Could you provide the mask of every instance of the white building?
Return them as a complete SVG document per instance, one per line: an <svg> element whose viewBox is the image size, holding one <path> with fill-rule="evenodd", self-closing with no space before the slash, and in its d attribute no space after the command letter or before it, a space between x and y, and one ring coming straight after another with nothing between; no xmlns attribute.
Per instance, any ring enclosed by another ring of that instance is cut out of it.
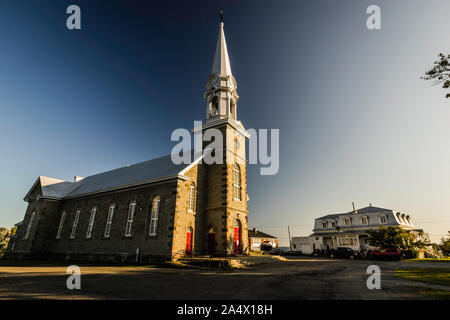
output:
<svg viewBox="0 0 450 320"><path fill-rule="evenodd" d="M335 249L338 247L346 247L351 248L356 251L366 251L371 248L368 243L368 232L381 226L398 226L414 233L419 237L428 237L423 234L423 229L417 229L413 224L410 216L406 214L389 209L370 206L344 213L331 214L315 219L314 229L314 233L307 237L292 237L292 249L307 254L311 254L316 249L320 250Z"/></svg>

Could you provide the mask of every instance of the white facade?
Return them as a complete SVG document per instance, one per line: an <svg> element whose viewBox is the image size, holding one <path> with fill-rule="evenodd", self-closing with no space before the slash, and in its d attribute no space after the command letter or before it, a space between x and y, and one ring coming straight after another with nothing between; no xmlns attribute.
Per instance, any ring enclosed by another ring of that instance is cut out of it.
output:
<svg viewBox="0 0 450 320"><path fill-rule="evenodd" d="M292 247L292 251L296 251L300 252L304 254L312 254L313 252L313 247L314 237L292 237L291 242Z"/></svg>
<svg viewBox="0 0 450 320"><path fill-rule="evenodd" d="M308 253L318 250L336 249L338 247L347 247L357 251L364 252L373 248L369 245L367 240L369 230L377 229L381 226L397 226L420 235L424 231L415 228L409 215L389 209L375 207L371 206L344 213L332 214L315 219L314 229L314 233L308 237L292 237L292 244L297 246L293 250Z"/></svg>

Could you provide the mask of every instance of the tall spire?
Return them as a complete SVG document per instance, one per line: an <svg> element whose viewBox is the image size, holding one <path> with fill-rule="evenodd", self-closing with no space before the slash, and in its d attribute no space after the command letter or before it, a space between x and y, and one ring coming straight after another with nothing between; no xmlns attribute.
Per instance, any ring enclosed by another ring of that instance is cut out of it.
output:
<svg viewBox="0 0 450 320"><path fill-rule="evenodd" d="M220 19L219 32L213 64L212 70L206 86L205 98L207 102L207 122L215 121L219 119L228 119L237 121L237 109L236 107L239 97L237 93L237 86L236 81L233 76L231 70L227 47L223 27L224 26L222 12L220 12Z"/></svg>
<svg viewBox="0 0 450 320"><path fill-rule="evenodd" d="M229 58L223 27L224 25L223 21L220 22L219 33L216 48L214 59L213 66L211 74L217 74L225 76L230 76L232 75Z"/></svg>

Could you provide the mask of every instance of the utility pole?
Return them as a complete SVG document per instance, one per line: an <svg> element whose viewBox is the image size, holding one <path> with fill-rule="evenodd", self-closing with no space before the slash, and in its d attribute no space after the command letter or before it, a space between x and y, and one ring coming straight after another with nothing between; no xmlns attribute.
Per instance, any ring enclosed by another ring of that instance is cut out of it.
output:
<svg viewBox="0 0 450 320"><path fill-rule="evenodd" d="M288 230L289 244L289 251L292 251L291 239L290 232L290 228L288 224Z"/></svg>

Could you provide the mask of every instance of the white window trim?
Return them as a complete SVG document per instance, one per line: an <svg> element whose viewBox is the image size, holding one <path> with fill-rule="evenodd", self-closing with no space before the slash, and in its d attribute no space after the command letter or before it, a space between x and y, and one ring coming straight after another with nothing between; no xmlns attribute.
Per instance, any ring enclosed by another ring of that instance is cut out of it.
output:
<svg viewBox="0 0 450 320"><path fill-rule="evenodd" d="M127 219L125 231L125 236L127 237L131 237L132 235L131 231L132 229L132 225L134 221L134 217L136 206L136 201L132 201L129 206L128 214Z"/></svg>
<svg viewBox="0 0 450 320"><path fill-rule="evenodd" d="M86 234L86 238L90 238L92 237L92 233L95 220L96 210L97 212L97 207L95 207L91 209L91 212L89 220L88 229Z"/></svg>
<svg viewBox="0 0 450 320"><path fill-rule="evenodd" d="M75 237L78 224L79 221L80 211L78 208L75 214L74 221L72 228L71 235L70 234L70 239L74 239Z"/></svg>
<svg viewBox="0 0 450 320"><path fill-rule="evenodd" d="M27 240L29 237L33 223L35 218L36 212L33 211L30 218L26 231L24 238L24 240Z"/></svg>
<svg viewBox="0 0 450 320"><path fill-rule="evenodd" d="M152 204L151 218L150 222L149 233L150 236L156 236L157 234L158 224L159 220L160 206L161 202L159 196L157 196L153 199ZM155 202L156 204L156 210L155 207Z"/></svg>
<svg viewBox="0 0 450 320"><path fill-rule="evenodd" d="M107 220L106 223L105 227L104 238L109 238L112 224L112 220L114 215L115 208L115 204L111 204L108 210Z"/></svg>
<svg viewBox="0 0 450 320"><path fill-rule="evenodd" d="M57 233L56 239L60 239L61 237L62 232L66 216L66 211L63 211L62 215L61 216L60 222Z"/></svg>
<svg viewBox="0 0 450 320"><path fill-rule="evenodd" d="M388 220L386 215L380 215L379 220L381 224L387 224ZM386 221L383 221L383 217L384 219Z"/></svg>

